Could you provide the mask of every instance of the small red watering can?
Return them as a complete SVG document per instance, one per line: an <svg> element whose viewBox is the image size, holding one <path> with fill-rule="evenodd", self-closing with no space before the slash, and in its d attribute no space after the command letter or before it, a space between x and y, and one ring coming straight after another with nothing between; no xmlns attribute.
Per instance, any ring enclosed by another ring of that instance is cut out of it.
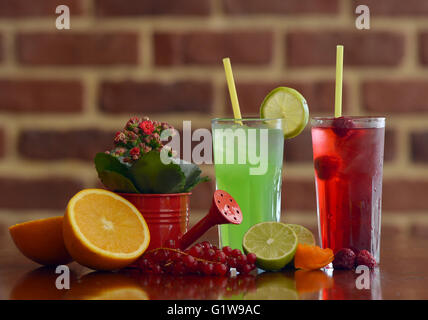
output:
<svg viewBox="0 0 428 320"><path fill-rule="evenodd" d="M132 203L142 214L149 228L151 238L148 250L162 247L169 240L175 240L178 244L180 249L184 250L203 235L207 230L216 225L223 224L240 224L242 221L242 213L240 207L230 194L222 190L218 190L214 192L210 210L203 219L202 219L187 232L189 217L189 202L191 193L165 194L130 194L118 193Z"/></svg>

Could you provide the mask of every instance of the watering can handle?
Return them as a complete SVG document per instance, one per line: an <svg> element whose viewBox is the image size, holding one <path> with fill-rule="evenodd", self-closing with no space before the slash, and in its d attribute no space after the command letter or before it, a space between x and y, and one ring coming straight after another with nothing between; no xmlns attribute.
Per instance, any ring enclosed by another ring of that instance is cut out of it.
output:
<svg viewBox="0 0 428 320"><path fill-rule="evenodd" d="M180 249L184 250L203 235L210 228L218 224L240 224L242 220L242 213L240 207L232 197L224 190L217 190L214 194L211 207L207 215L202 219L179 239L179 245Z"/></svg>
<svg viewBox="0 0 428 320"><path fill-rule="evenodd" d="M202 219L187 232L179 239L179 246L181 250L185 250L187 248L194 242L198 239L216 223L210 215L207 215Z"/></svg>

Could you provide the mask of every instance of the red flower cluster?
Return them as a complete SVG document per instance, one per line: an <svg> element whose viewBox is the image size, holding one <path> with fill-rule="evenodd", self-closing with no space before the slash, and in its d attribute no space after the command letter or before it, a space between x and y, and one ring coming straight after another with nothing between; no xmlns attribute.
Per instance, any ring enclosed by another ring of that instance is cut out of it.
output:
<svg viewBox="0 0 428 320"><path fill-rule="evenodd" d="M147 135L151 135L155 129L153 123L151 121L145 120L147 121L144 121L139 124L139 128L143 130L143 132Z"/></svg>
<svg viewBox="0 0 428 320"><path fill-rule="evenodd" d="M133 117L126 123L124 130L116 132L114 139L114 143L115 147L110 151L105 152L115 156L125 163L131 163L137 160L145 154L153 150L160 151L164 146L160 139L160 135L163 130L169 129L173 130L174 128L167 123L149 120L148 117L141 118ZM170 149L168 154L172 155Z"/></svg>

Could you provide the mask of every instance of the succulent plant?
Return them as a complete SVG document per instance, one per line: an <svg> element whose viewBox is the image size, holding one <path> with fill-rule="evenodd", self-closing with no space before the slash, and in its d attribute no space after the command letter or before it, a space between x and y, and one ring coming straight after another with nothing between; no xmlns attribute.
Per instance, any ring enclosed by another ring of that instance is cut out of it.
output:
<svg viewBox="0 0 428 320"><path fill-rule="evenodd" d="M171 162L167 164L162 163L160 155L162 149L167 148L160 139L161 131L174 128L168 124L150 120L146 117L142 119L133 116L127 123L122 131L118 131L114 138L114 146L112 150L97 154L94 159L95 165L99 178L106 188L116 192L129 193L144 193L148 194L163 193L181 193L191 191L199 182L209 181L208 177L201 177L201 169L195 164L173 157L174 151L170 149L166 150Z"/></svg>

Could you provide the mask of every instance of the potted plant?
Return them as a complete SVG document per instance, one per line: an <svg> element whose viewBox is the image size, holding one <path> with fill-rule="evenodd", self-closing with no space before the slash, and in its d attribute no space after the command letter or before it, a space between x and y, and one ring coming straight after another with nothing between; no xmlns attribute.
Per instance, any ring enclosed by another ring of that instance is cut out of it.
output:
<svg viewBox="0 0 428 320"><path fill-rule="evenodd" d="M173 157L173 151L163 144L160 137L163 130L173 130L174 128L166 123L151 120L147 117L141 118L133 117L126 124L123 130L117 132L114 138L114 146L112 150L96 154L94 161L99 178L105 187L117 193L135 205L145 218L151 233L150 249L160 247L169 239L177 239L187 231L189 216L189 202L192 189L201 182L208 181L208 177L201 177L201 169L196 165L177 158ZM166 153L171 163L165 164L161 158L161 152Z"/></svg>

